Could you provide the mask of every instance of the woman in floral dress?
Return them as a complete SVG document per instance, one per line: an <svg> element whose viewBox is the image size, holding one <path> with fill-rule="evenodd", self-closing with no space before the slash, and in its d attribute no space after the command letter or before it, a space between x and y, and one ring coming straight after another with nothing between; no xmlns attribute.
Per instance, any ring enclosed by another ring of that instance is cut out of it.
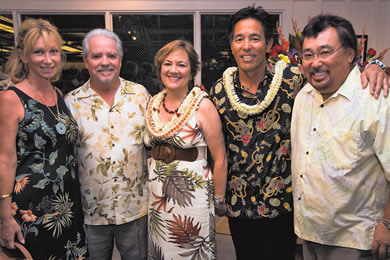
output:
<svg viewBox="0 0 390 260"><path fill-rule="evenodd" d="M77 163L74 150L78 129L58 90L53 89L51 81L58 79L61 68L62 57L61 50L62 40L55 27L45 20L28 19L21 25L17 38L17 45L7 64L6 70L12 81L17 83L0 94L0 217L1 223L0 244L13 249L15 240L24 243L34 259L84 259L88 256L84 231Z"/></svg>
<svg viewBox="0 0 390 260"><path fill-rule="evenodd" d="M182 40L176 40L166 45L156 54L155 63L159 77L165 89L153 97L148 107L147 114L147 132L145 136L146 145L152 146L152 158L148 159L149 181L149 259L216 259L215 232L215 217L214 206L224 214L224 198L226 183L227 162L220 120L214 105L207 97L207 93L203 91L198 87L191 88L192 82L199 68L198 56L190 43ZM207 146L211 153L214 165L212 170L207 161Z"/></svg>

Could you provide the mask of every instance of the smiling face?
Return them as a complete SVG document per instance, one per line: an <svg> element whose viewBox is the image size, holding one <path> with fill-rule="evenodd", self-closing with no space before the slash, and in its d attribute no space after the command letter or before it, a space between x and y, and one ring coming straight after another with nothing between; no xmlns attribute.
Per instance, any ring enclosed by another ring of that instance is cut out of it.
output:
<svg viewBox="0 0 390 260"><path fill-rule="evenodd" d="M106 36L102 35L98 35L91 38L88 43L89 50L88 55L84 60L85 67L86 67L90 75L91 85L106 84L112 83L119 79L119 75L122 63L122 57L119 55L116 44L114 40Z"/></svg>
<svg viewBox="0 0 390 260"><path fill-rule="evenodd" d="M308 61L303 59L302 64L306 78L315 89L316 89L326 98L328 97L338 90L348 76L348 75L352 68L352 63L354 59L354 50L342 47L340 49L341 44L336 29L332 27L329 27L318 34L316 38L312 37L305 38L303 44L303 55L304 57L306 52L310 54L332 52L332 54L325 58L323 58L316 56L312 59Z"/></svg>
<svg viewBox="0 0 390 260"><path fill-rule="evenodd" d="M165 87L170 90L183 90L188 91L189 83L192 78L191 73L191 69L189 57L185 50L181 49L178 49L171 52L164 60L161 65L161 70L160 74L161 76L161 80L164 86Z"/></svg>
<svg viewBox="0 0 390 260"><path fill-rule="evenodd" d="M271 39L267 44L262 24L257 20L253 18L247 18L249 19L244 19L237 22L234 28L231 46L232 53L235 59L238 66L239 70L247 73L256 72L264 72L266 64L266 53L271 51L273 40Z"/></svg>
<svg viewBox="0 0 390 260"><path fill-rule="evenodd" d="M33 47L30 54L26 54L26 56L21 57L23 61L28 67L30 76L37 76L44 79L49 80L56 76L61 68L61 59L60 46L57 45L52 36L47 36L46 39L42 36L37 39Z"/></svg>

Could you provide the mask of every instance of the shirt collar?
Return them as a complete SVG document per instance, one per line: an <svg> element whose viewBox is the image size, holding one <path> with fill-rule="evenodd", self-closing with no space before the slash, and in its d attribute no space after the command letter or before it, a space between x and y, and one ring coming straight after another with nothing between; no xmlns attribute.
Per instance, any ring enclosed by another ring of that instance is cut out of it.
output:
<svg viewBox="0 0 390 260"><path fill-rule="evenodd" d="M132 82L127 81L122 78L120 78L121 83L120 85L121 93L124 95L128 94L129 95L135 95L136 93L133 86L136 85Z"/></svg>
<svg viewBox="0 0 390 260"><path fill-rule="evenodd" d="M268 81L272 80L273 76L273 71L272 73L273 67L273 65L268 61L267 60L265 72L263 80L259 83L259 86L256 92L261 92L262 89L261 86L267 83L268 83ZM239 70L237 69L233 76L234 87L239 88L241 89L249 92L247 88L244 86L242 86L239 80Z"/></svg>
<svg viewBox="0 0 390 260"><path fill-rule="evenodd" d="M132 95L136 94L136 93L132 85L135 85L131 83L120 77L120 85L118 89L119 90L120 90L122 94L128 94ZM91 95L97 95L95 91L91 88L90 83L90 79L88 79L88 80L84 85L84 92L85 92Z"/></svg>

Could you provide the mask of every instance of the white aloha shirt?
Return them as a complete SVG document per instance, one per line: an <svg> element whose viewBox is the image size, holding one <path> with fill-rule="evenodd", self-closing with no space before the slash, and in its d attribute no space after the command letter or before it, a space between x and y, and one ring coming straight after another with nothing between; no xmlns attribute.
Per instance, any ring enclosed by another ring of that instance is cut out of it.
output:
<svg viewBox="0 0 390 260"><path fill-rule="evenodd" d="M361 250L367 250L371 249L376 223L382 219L386 202L389 198L390 184L390 97L384 98L382 94L377 100L371 96L368 89L362 89L361 85L359 68L355 66L339 89L324 102L321 94L308 83L298 94L294 104L291 128L292 152L292 177L294 206L295 232L301 239L325 245L353 248Z"/></svg>
<svg viewBox="0 0 390 260"><path fill-rule="evenodd" d="M80 132L78 150L78 155L85 224L93 225L124 224L139 218L147 214L147 185L146 166L144 154L143 134L145 127L145 117L147 104L150 98L148 91L141 85L121 79L121 84L115 96L113 104L109 106L90 86L89 81L79 88L66 95L65 101L78 124Z"/></svg>

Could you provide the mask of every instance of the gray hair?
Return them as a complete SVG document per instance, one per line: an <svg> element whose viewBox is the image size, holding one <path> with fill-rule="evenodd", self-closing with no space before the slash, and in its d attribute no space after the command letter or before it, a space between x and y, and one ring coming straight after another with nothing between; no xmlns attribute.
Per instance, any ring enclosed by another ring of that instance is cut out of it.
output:
<svg viewBox="0 0 390 260"><path fill-rule="evenodd" d="M105 36L115 41L118 53L120 57L123 57L123 53L122 42L119 38L118 35L113 32L106 29L98 28L90 31L86 34L82 42L83 54L83 58L87 58L88 57L89 49L88 43L93 37L101 35Z"/></svg>

